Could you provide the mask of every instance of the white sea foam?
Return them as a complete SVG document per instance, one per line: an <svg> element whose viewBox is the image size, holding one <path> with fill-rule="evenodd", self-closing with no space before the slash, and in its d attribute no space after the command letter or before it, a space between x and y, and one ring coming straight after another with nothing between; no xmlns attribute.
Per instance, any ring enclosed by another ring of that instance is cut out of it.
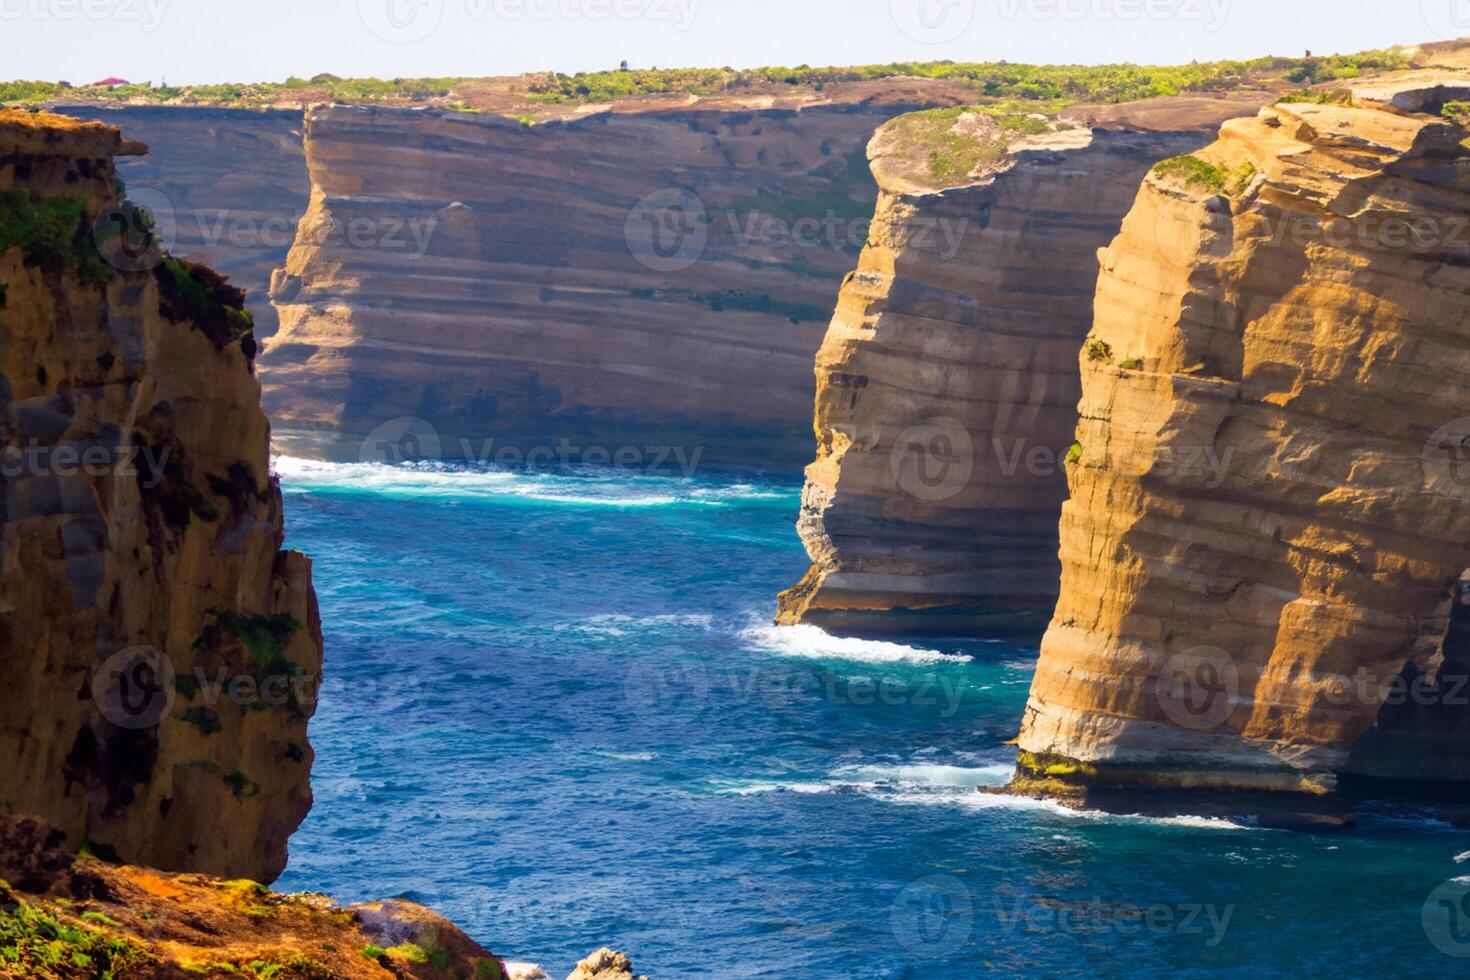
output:
<svg viewBox="0 0 1470 980"><path fill-rule="evenodd" d="M596 751L592 754L611 760L626 762L641 762L652 761L659 757L654 753L645 752L633 753L623 753L607 751Z"/></svg>
<svg viewBox="0 0 1470 980"><path fill-rule="evenodd" d="M625 614L603 614L573 623L559 624L553 628L555 632L568 632L595 636L620 637L641 629L671 627L686 627L708 630L713 627L713 617L702 614L672 614L637 617Z"/></svg>
<svg viewBox="0 0 1470 980"><path fill-rule="evenodd" d="M1464 863L1470 860L1470 851L1465 851L1455 856L1454 859L1456 863Z"/></svg>
<svg viewBox="0 0 1470 980"><path fill-rule="evenodd" d="M832 636L818 627L809 625L787 626L754 625L743 631L740 636L758 649L783 656L850 661L879 665L898 664L925 666L946 663L969 663L971 657L908 646L899 643Z"/></svg>
<svg viewBox="0 0 1470 980"><path fill-rule="evenodd" d="M335 463L283 456L275 458L272 465L287 492L333 491L369 494L404 500L459 500L515 498L588 507L643 508L675 505L722 508L744 501L783 499L782 494L745 485L714 487L696 485L691 481L672 477L646 476L609 471L578 471L567 475L429 463L394 465L375 463Z"/></svg>

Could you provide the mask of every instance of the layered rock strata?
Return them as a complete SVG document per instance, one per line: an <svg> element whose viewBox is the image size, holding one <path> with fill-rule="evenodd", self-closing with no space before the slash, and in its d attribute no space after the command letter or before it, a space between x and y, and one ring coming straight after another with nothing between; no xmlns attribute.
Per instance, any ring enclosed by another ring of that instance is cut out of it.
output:
<svg viewBox="0 0 1470 980"><path fill-rule="evenodd" d="M1470 390L1463 382L1470 365L1470 221L1470 163L1460 102L1470 96L1470 75L1417 73L1363 85L1355 95L1280 105L1223 126L1219 141L1196 155L1163 163L1145 182L1119 236L1103 254L1094 328L1083 349L1081 418L1061 528L1062 594L1045 640L1021 734L1020 789L1089 797L1120 787L1331 794L1345 768L1363 776L1464 778L1465 711L1442 695L1465 660L1459 632L1449 630L1459 576L1470 564ZM1429 681L1408 707L1388 705L1402 677Z"/></svg>
<svg viewBox="0 0 1470 980"><path fill-rule="evenodd" d="M146 151L111 127L40 113L0 112L0 526L0 653L11 689L0 705L0 811L41 816L65 835L67 845L158 867L270 881L285 867L287 840L310 808L311 749L305 736L322 662L321 633L308 559L283 550L282 498L269 470L270 433L253 370L254 342L240 293L208 270L159 254L136 215L107 207L117 192L114 158Z"/></svg>
<svg viewBox="0 0 1470 980"><path fill-rule="evenodd" d="M577 459L583 450L676 448L703 461L795 469L809 453L810 367L841 278L864 240L875 194L862 151L880 122L913 106L873 103L732 112L610 112L532 125L485 115L347 107L316 108L307 117L307 154L314 192L296 244L273 289L283 328L263 362L268 404L286 451L356 455L365 436L400 417L424 420L443 456L494 458L500 449Z"/></svg>
<svg viewBox="0 0 1470 980"><path fill-rule="evenodd" d="M121 160L118 173L126 182L129 199L149 210L170 252L182 258L209 265L246 292L246 305L255 320L257 339L274 336L279 324L268 292L272 273L283 264L295 238L297 223L306 209L310 190L302 137L302 112L285 110L237 110L201 107L137 107L106 109L93 106L67 106L59 110L70 116L112 124L150 147L149 155Z"/></svg>
<svg viewBox="0 0 1470 980"><path fill-rule="evenodd" d="M1115 235L1141 181L1154 162L1205 144L1222 119L1256 110L1250 101L1187 99L1076 111L1048 124L1035 117L998 123L982 113L926 113L888 123L868 150L881 192L868 245L845 282L817 362L817 460L808 467L799 531L814 563L803 581L780 597L779 621L861 633L992 630L1001 626L1041 631L1058 590L1057 519L1066 491L1064 468L1073 438L1079 392L1075 355L1090 326L1097 251ZM939 181L944 165L958 154L962 170Z"/></svg>

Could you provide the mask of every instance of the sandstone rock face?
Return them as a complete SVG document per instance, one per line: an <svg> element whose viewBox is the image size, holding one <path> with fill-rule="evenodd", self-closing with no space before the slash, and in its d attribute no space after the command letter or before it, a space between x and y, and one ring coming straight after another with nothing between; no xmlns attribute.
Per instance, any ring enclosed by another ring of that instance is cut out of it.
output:
<svg viewBox="0 0 1470 980"><path fill-rule="evenodd" d="M634 976L632 962L626 954L603 947L580 963L567 980L647 980L646 976Z"/></svg>
<svg viewBox="0 0 1470 980"><path fill-rule="evenodd" d="M272 272L283 264L294 240L298 220L306 209L310 190L303 145L301 111L179 107L133 107L108 110L92 106L68 106L61 109L66 115L108 123L151 147L148 156L122 160L118 167L132 200L150 210L173 255L210 265L246 292L258 339L273 336L279 324L268 295Z"/></svg>
<svg viewBox="0 0 1470 980"><path fill-rule="evenodd" d="M446 457L477 457L506 447L641 448L674 445L709 462L796 469L810 454L811 365L841 280L865 238L875 192L862 152L876 126L913 106L867 103L742 111L609 112L531 126L486 115L351 107L319 108L308 113L306 139L314 193L297 242L273 289L283 328L261 362L278 444L288 452L356 455L364 436L395 418L416 416L434 427Z"/></svg>
<svg viewBox="0 0 1470 980"><path fill-rule="evenodd" d="M1061 530L1062 594L1045 640L1022 732L1021 788L1129 786L1330 793L1340 772L1417 778L1437 769L1425 759L1460 757L1443 775L1464 778L1465 735L1465 714L1430 698L1407 709L1384 709L1393 683L1406 676L1438 683L1464 659L1463 637L1448 629L1457 580L1470 563L1470 390L1463 381L1470 366L1470 235L1470 166L1465 129L1441 113L1444 103L1470 95L1470 76L1417 74L1363 85L1355 104L1282 104L1222 127L1219 141L1192 158L1168 162L1147 179L1118 237L1103 254L1094 330L1082 353L1081 419Z"/></svg>
<svg viewBox="0 0 1470 980"><path fill-rule="evenodd" d="M239 294L211 273L141 250L116 249L139 230L128 215L102 213L115 191L114 156L143 151L110 127L11 111L0 115L0 547L0 650L11 691L0 706L0 811L39 815L66 834L67 844L162 868L271 880L285 867L287 839L309 809L312 752L305 737L323 657L320 627L308 559L283 550L282 499L269 471L269 432L252 366L253 344Z"/></svg>
<svg viewBox="0 0 1470 980"><path fill-rule="evenodd" d="M1097 251L1115 235L1142 179L1154 162L1203 145L1222 119L1255 109L1251 104L1200 99L1177 105L1107 107L1103 123L1084 113L1032 135L1006 137L1006 144L956 186L934 183L899 119L882 129L869 149L881 190L873 231L854 272L847 277L817 363L817 460L808 467L799 531L814 562L804 581L781 596L778 620L864 633L974 630L982 620L1040 631L1058 590L1057 519L1066 491L1064 467L1075 428L1079 387L1075 356L1090 326ZM978 124L962 116L951 133L969 132Z"/></svg>

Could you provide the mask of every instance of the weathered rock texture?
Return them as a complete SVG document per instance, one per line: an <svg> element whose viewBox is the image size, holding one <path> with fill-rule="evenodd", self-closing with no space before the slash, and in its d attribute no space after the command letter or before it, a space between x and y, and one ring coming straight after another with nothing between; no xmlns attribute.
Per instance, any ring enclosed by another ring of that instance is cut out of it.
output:
<svg viewBox="0 0 1470 980"><path fill-rule="evenodd" d="M272 880L285 866L287 839L309 809L311 752L305 736L323 653L309 562L283 550L282 500L269 472L269 429L252 369L253 344L239 294L208 271L169 260L146 272L113 270L97 255L92 220L114 194L114 156L143 151L110 127L46 115L0 113L0 451L0 654L10 691L0 704L0 811L39 815L66 834L67 843L154 866ZM223 694L214 685L239 679Z"/></svg>
<svg viewBox="0 0 1470 980"><path fill-rule="evenodd" d="M567 980L648 980L647 976L634 976L632 960L625 954L607 948L603 948L592 954L580 963Z"/></svg>
<svg viewBox="0 0 1470 980"><path fill-rule="evenodd" d="M140 107L105 109L92 106L66 106L59 110L70 116L109 123L151 147L148 156L120 160L119 173L126 182L131 199L150 209L173 255L210 265L245 291L259 339L275 334L279 322L268 297L272 271L284 264L309 197L310 183L305 161L301 111L275 110L255 111L197 107Z"/></svg>
<svg viewBox="0 0 1470 980"><path fill-rule="evenodd" d="M174 980L203 976L237 976L350 980L395 977L422 980L506 980L505 964L439 915L404 900L343 907L320 895L282 895L249 881L229 881L198 874L170 874L133 866L119 866L65 852L52 829L32 819L0 819L0 925L7 939L0 975L45 980L86 977L144 978Z"/></svg>
<svg viewBox="0 0 1470 980"><path fill-rule="evenodd" d="M955 186L936 185L925 165L935 134L922 139L905 118L887 124L869 150L882 193L868 244L845 283L817 363L817 460L809 466L799 529L814 564L803 581L780 598L779 621L867 633L974 630L982 623L1041 629L1058 592L1057 520L1066 491L1064 465L1074 435L1079 387L1075 355L1091 323L1097 251L1115 235L1143 177L1155 162L1205 144L1223 119L1255 110L1256 102L1188 99L1077 111L1045 133L1026 136L986 134L984 117L962 116L944 140L960 133L1005 141Z"/></svg>
<svg viewBox="0 0 1470 980"><path fill-rule="evenodd" d="M871 103L733 112L611 112L530 126L486 115L348 107L320 108L307 114L307 153L314 191L295 246L273 289L283 328L262 361L267 403L286 451L356 451L365 434L398 417L420 417L438 429L446 456L480 455L486 447L556 447L564 437L577 447L680 446L710 461L795 469L810 454L811 365L842 276L862 244L875 193L862 152L875 127L913 104Z"/></svg>
<svg viewBox="0 0 1470 980"><path fill-rule="evenodd" d="M1224 126L1217 144L1149 176L1118 238L1103 254L1093 334L1082 354L1081 448L1061 526L1062 595L1044 643L1022 732L1021 788L1078 792L1120 786L1329 793L1344 767L1377 776L1423 776L1419 757L1461 760L1440 775L1464 778L1464 709L1449 747L1445 704L1382 714L1384 730L1374 730L1391 684L1401 675L1439 678L1458 656L1446 635L1457 578L1470 563L1470 473L1464 454L1470 430L1470 305L1470 166L1465 129L1440 115L1445 101L1470 96L1470 76L1419 74L1362 86L1357 105L1283 104ZM1359 742L1381 749L1349 762ZM1399 751L1381 752L1386 733Z"/></svg>

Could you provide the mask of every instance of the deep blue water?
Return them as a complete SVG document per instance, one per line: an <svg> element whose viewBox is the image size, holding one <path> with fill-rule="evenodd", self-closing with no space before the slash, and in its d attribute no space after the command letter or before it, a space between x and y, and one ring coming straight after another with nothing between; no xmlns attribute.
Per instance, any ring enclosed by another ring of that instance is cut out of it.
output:
<svg viewBox="0 0 1470 980"><path fill-rule="evenodd" d="M806 563L793 529L799 487L586 472L556 475L401 470L281 461L292 546L313 555L327 638L327 681L314 725L316 808L293 840L291 867L279 886L361 900L406 894L444 912L502 957L541 963L555 979L598 945L626 949L652 978L943 978L981 975L1163 977L1470 976L1470 959L1453 959L1431 944L1420 914L1436 885L1470 872L1470 836L1410 814L1379 812L1350 833L1305 835L1204 821L1108 817L974 792L1006 778L1036 649L1007 642L879 644L769 628L775 593L798 579Z"/></svg>

